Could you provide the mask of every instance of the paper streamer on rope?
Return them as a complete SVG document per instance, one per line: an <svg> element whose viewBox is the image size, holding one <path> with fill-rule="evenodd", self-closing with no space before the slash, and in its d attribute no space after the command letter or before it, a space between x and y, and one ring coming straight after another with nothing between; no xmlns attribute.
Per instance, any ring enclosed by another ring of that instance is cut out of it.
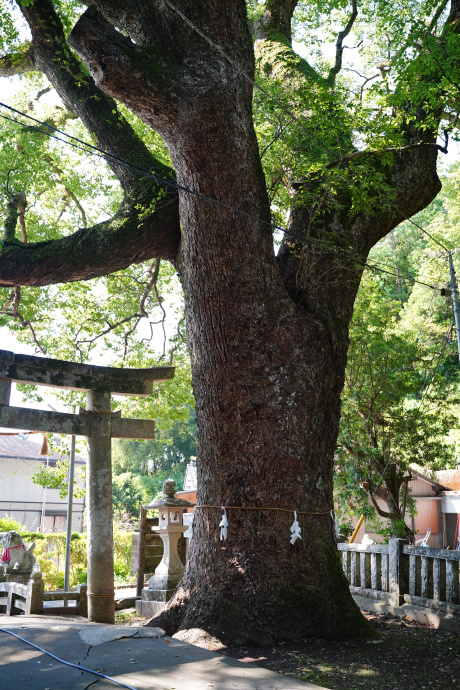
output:
<svg viewBox="0 0 460 690"><path fill-rule="evenodd" d="M297 520L297 513L298 512L294 511L294 520L290 528L291 535L290 544L294 544L297 539L302 539L301 534L301 529L299 524Z"/></svg>
<svg viewBox="0 0 460 690"><path fill-rule="evenodd" d="M220 536L220 540L227 540L227 536L228 520L225 508L222 506L223 513L221 521L219 524L220 529L221 527Z"/></svg>
<svg viewBox="0 0 460 690"><path fill-rule="evenodd" d="M330 513L334 528L334 532L336 540L339 538L340 532L340 527L338 523L335 519L334 512L335 511L331 510Z"/></svg>

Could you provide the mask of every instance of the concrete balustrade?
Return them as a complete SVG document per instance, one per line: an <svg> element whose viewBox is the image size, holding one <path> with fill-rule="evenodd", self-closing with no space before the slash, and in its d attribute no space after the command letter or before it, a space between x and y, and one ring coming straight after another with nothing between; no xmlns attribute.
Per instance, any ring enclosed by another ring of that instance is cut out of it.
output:
<svg viewBox="0 0 460 690"><path fill-rule="evenodd" d="M372 545L368 546L342 543L337 545L341 555L343 570L349 583L351 592L361 608L376 612L390 612L396 615L404 616L460 632L459 566L460 560L460 551L454 551L411 546L405 540L391 539L388 545Z"/></svg>

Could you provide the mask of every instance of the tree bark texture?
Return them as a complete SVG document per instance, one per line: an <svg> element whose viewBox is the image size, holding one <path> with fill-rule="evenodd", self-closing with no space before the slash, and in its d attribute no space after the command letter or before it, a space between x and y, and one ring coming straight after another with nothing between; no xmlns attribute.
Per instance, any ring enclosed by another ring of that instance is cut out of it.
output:
<svg viewBox="0 0 460 690"><path fill-rule="evenodd" d="M82 236L80 268L64 277L58 266L34 264L32 285L87 277L120 268L121 264L160 254L176 263L183 284L199 438L198 493L190 555L179 589L163 614L153 621L172 633L180 629L202 628L226 642L241 644L308 637L343 637L365 633L368 628L352 599L339 562L331 519L333 462L346 360L348 328L364 262L372 245L404 219L426 206L439 191L435 148L427 146L396 156L386 178L395 191L391 208L350 216L346 192L312 223L312 209L302 201L302 184L292 189L293 205L288 228L297 236L285 235L278 257L274 254L268 197L252 121L252 86L247 77L254 75L254 53L243 0L178 0L173 4L214 43L210 44L165 1L155 0L132 4L115 0L95 0L74 27L68 41L84 62L94 80L89 87L120 101L161 134L169 149L178 184L209 199L179 191L181 235L172 215L167 226L155 212L145 233L138 225L135 252L123 228L116 239L107 232L105 246L89 228L89 239L101 247L95 263ZM261 55L277 39L289 53L290 18L297 2L272 0L257 49ZM41 250L10 246L0 259L1 285L21 283ZM58 67L33 48L34 57L55 81ZM226 506L229 523L227 541L219 540L220 506ZM291 544L289 530L296 509L303 539ZM38 8L51 4L46 0L37 0L23 10L33 23ZM79 116L95 129L99 120L86 113L87 97ZM312 78L314 70L300 63L301 79ZM159 251L156 237L164 232L165 248ZM61 81L60 86L68 95L73 89ZM433 133L426 133L427 143L433 143ZM76 110L77 93L69 102ZM278 39L268 29L275 27Z"/></svg>

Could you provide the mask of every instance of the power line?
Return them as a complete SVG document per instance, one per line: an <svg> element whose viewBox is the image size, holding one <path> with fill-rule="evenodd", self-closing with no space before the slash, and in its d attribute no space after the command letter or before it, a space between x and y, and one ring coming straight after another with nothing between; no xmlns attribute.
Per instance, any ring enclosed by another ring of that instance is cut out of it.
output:
<svg viewBox="0 0 460 690"><path fill-rule="evenodd" d="M250 220L258 222L268 226L273 230L277 230L306 244L308 243L319 248L324 251L336 254L342 254L362 267L399 278L412 284L416 283L437 291L439 288L419 280L396 273L364 261L359 257L344 249L328 245L323 241L310 237L305 237L283 227L275 224L195 191L178 183L174 180L169 180L111 153L105 151L92 144L70 134L0 101L0 106L32 121L46 130L40 133L86 153L108 160L114 161L118 164L132 170L141 177L151 177L158 186L166 186L177 191L186 193L242 216ZM37 127L22 122L4 115L0 115L1 118L36 132ZM53 133L58 133L71 140L62 139Z"/></svg>
<svg viewBox="0 0 460 690"><path fill-rule="evenodd" d="M419 229L435 243L442 248L445 252L449 253L450 249L449 251L442 243L437 240L421 226L410 218L406 218L406 220Z"/></svg>

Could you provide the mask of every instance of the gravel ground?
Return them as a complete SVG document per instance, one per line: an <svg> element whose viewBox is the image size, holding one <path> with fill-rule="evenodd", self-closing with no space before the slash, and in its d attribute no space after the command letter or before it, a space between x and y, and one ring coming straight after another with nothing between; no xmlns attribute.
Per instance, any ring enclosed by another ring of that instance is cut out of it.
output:
<svg viewBox="0 0 460 690"><path fill-rule="evenodd" d="M273 646L228 647L221 645L216 638L187 636L187 641L249 663L255 664L302 681L310 682L331 690L449 690L458 690L460 674L460 635L439 630L406 619L402 620L388 615L376 615L362 611L363 615L377 630L379 637L373 640L333 641L313 638L294 643L280 643ZM141 623L146 619L137 618L134 610L117 613L118 624Z"/></svg>
<svg viewBox="0 0 460 690"><path fill-rule="evenodd" d="M331 641L319 639L309 639L296 644L286 643L270 647L226 648L213 646L215 650L243 661L256 664L299 680L311 682L332 690L431 690L437 689L450 690L459 688L460 666L460 635L442 631L410 621L375 615L362 612L379 633L379 639L370 641Z"/></svg>

